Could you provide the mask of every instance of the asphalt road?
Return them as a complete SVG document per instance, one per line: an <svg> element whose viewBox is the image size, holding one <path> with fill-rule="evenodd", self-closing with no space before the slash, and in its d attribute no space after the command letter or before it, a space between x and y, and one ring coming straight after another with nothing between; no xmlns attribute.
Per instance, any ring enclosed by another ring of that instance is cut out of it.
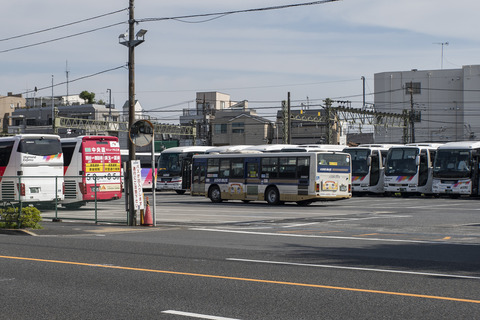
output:
<svg viewBox="0 0 480 320"><path fill-rule="evenodd" d="M480 218L477 199L451 199L362 197L343 201L318 203L308 207L289 205L272 207L262 203L244 204L240 202L213 204L206 199L166 193L157 195L157 227L132 227L116 224L73 222L67 219L60 223L44 222L45 230L35 231L36 236L0 235L0 283L4 306L1 318L16 319L99 319L162 318L167 319L477 319L480 312ZM97 214L106 219L120 219L124 214L123 203L119 201L100 208ZM75 213L59 210L58 214L71 217L91 214L91 206Z"/></svg>

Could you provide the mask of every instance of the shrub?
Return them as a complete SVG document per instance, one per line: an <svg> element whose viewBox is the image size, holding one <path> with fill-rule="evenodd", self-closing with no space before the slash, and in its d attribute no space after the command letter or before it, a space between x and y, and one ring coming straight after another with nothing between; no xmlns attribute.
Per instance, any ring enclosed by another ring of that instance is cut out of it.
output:
<svg viewBox="0 0 480 320"><path fill-rule="evenodd" d="M22 212L19 217L19 207L4 209L0 209L0 214L2 218L0 222L0 228L9 228L14 229L25 228L40 229L44 228L38 223L42 220L40 213L38 209L32 206L22 207Z"/></svg>

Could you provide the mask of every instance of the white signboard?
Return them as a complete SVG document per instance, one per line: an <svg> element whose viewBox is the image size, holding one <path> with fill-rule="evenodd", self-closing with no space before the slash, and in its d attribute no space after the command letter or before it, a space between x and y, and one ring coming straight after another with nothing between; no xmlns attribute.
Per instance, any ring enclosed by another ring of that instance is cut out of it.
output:
<svg viewBox="0 0 480 320"><path fill-rule="evenodd" d="M144 209L143 191L142 186L141 171L140 160L132 160L131 163L131 168L132 172L131 173L133 188L133 193L134 209L136 210L140 210Z"/></svg>

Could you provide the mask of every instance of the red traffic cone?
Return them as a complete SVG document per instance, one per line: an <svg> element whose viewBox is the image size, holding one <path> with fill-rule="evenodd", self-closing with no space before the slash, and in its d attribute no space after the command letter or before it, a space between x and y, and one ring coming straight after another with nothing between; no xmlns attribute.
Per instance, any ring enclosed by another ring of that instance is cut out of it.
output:
<svg viewBox="0 0 480 320"><path fill-rule="evenodd" d="M146 226L153 226L153 220L152 215L149 204L148 198L147 196L145 212L144 214L143 225Z"/></svg>

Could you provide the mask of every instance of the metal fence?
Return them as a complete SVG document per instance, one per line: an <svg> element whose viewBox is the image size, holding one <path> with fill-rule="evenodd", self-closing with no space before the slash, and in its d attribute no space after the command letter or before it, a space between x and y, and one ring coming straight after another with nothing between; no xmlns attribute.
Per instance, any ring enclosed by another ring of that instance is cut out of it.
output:
<svg viewBox="0 0 480 320"><path fill-rule="evenodd" d="M66 177L62 176L22 176L4 176L0 177L0 209L7 209L11 207L18 208L19 212L22 212L22 207L29 206L33 206L40 210L42 219L52 219L52 221L71 220L88 221L124 224L128 224L128 211L125 204L125 196L122 186L118 192L119 197L123 200L101 200L99 195L101 191L100 188L109 184L101 183L97 183L97 176L89 177L94 180L90 187L92 187L93 194L90 199L86 200L76 201L73 197L73 192L76 194L81 192L79 183L85 176ZM5 217L2 214L0 221ZM66 195L67 191L71 193ZM121 179L123 182L123 175Z"/></svg>

